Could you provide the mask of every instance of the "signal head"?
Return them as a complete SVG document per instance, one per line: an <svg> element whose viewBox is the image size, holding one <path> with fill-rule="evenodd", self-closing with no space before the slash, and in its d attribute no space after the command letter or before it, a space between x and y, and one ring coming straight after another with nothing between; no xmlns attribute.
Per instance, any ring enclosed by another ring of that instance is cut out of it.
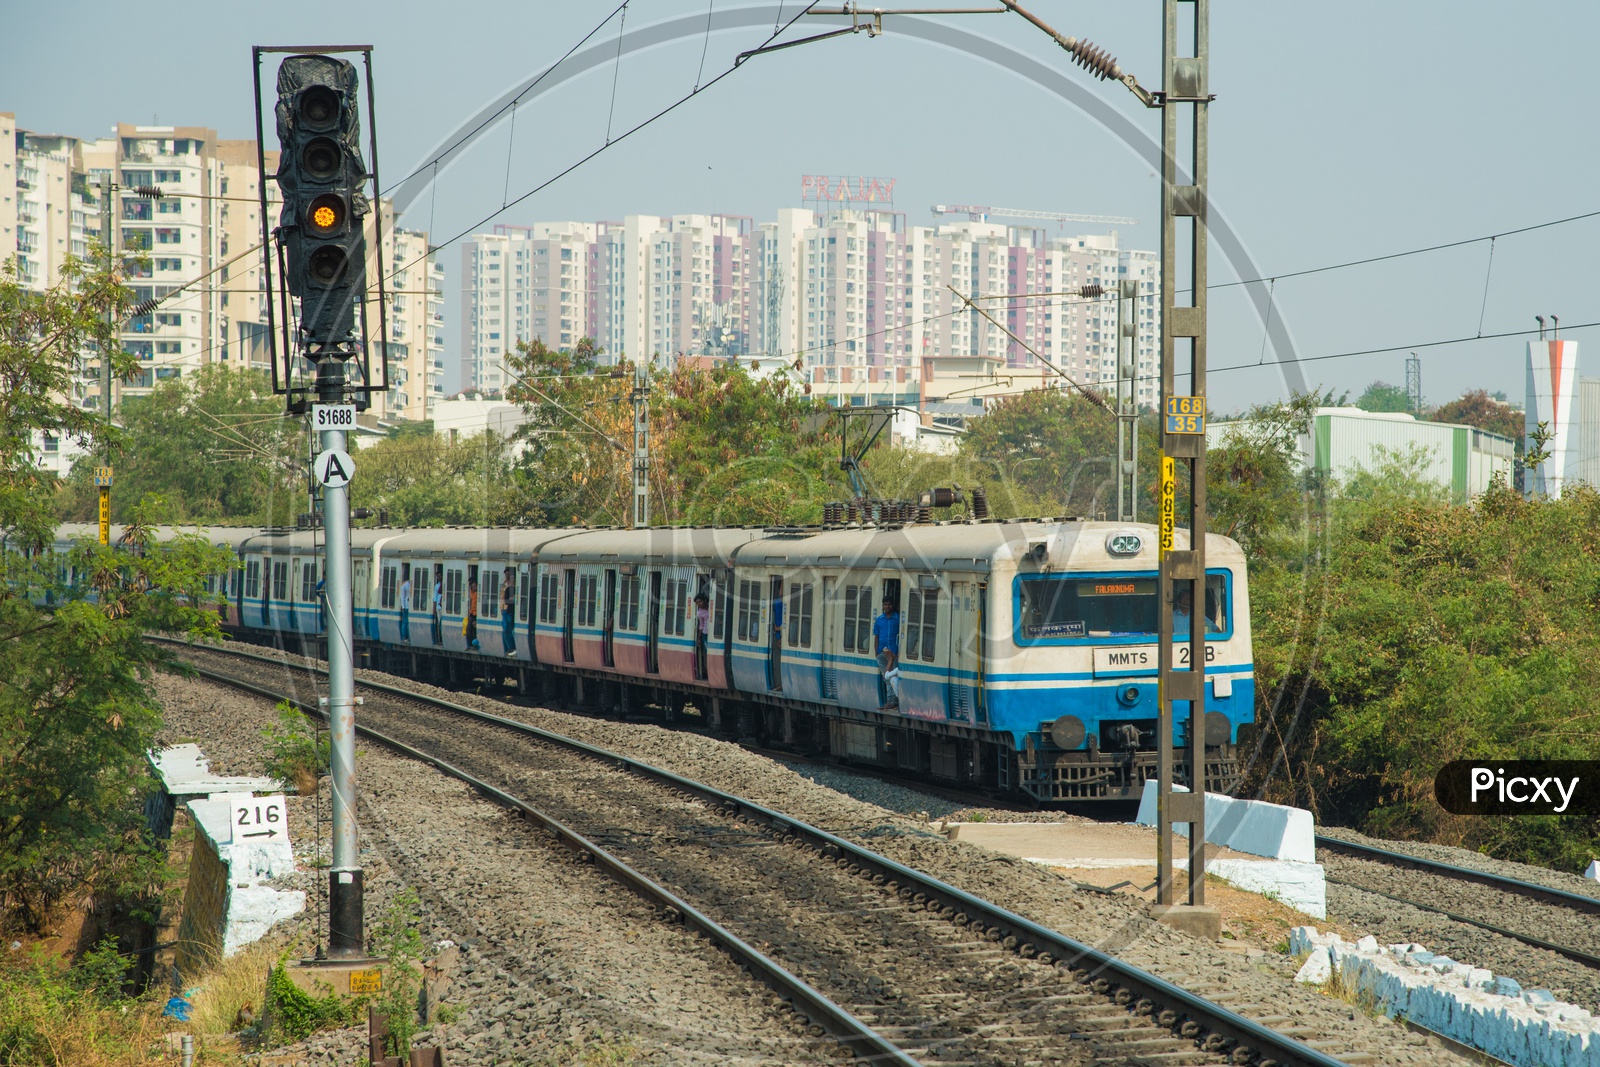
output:
<svg viewBox="0 0 1600 1067"><path fill-rule="evenodd" d="M301 152L301 167L306 177L316 181L330 181L338 177L343 157L343 150L333 139L326 137L317 137L308 142Z"/></svg>
<svg viewBox="0 0 1600 1067"><path fill-rule="evenodd" d="M301 128L317 132L328 132L337 127L343 105L342 96L327 84L314 84L301 91L297 103Z"/></svg>
<svg viewBox="0 0 1600 1067"><path fill-rule="evenodd" d="M335 244L327 244L315 249L308 258L307 280L324 287L338 286L343 280L348 262L348 257L344 249Z"/></svg>
<svg viewBox="0 0 1600 1067"><path fill-rule="evenodd" d="M349 213L348 200L339 193L329 192L317 196L311 200L306 211L305 224L307 234L312 237L323 238L337 235L344 230Z"/></svg>

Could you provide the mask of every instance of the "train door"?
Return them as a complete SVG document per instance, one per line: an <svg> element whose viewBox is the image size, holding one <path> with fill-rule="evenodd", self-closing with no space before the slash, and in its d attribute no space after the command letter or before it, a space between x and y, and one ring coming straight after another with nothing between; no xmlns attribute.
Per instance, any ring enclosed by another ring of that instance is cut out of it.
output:
<svg viewBox="0 0 1600 1067"><path fill-rule="evenodd" d="M988 723L985 694L986 690L985 678L987 658L987 583L976 583L974 622L975 641L974 648L974 663L973 708L975 721L980 724Z"/></svg>
<svg viewBox="0 0 1600 1067"><path fill-rule="evenodd" d="M517 612L518 652L531 660L535 659L533 629L533 625L530 621L531 606L537 566L529 563L518 563L517 568Z"/></svg>
<svg viewBox="0 0 1600 1067"><path fill-rule="evenodd" d="M711 637L711 616L713 612L712 591L712 580L709 573L697 572L695 578L695 594L688 606L690 634L693 640L694 660L694 678L698 681L709 681L709 660ZM706 626L702 629L700 613L700 600L703 596L707 607Z"/></svg>
<svg viewBox="0 0 1600 1067"><path fill-rule="evenodd" d="M444 628L443 615L443 591L444 571L442 562L433 562L431 566L431 580L426 583L426 596L429 607L431 630L431 640L434 645L442 647L444 643L443 632Z"/></svg>
<svg viewBox="0 0 1600 1067"><path fill-rule="evenodd" d="M784 598L783 579L781 575L769 575L769 605L770 603L768 677L769 689L777 691L782 690L782 654Z"/></svg>
<svg viewBox="0 0 1600 1067"><path fill-rule="evenodd" d="M714 620L714 633L720 640L726 685L730 689L735 688L733 669L734 610L733 572L729 570L719 571L720 577L715 593L717 608L717 614Z"/></svg>
<svg viewBox="0 0 1600 1067"><path fill-rule="evenodd" d="M951 586L948 633L949 637L948 674L948 715L953 720L967 722L972 721L973 692L974 688L973 669L975 635L972 623L975 615L972 594L972 583L968 581L952 581Z"/></svg>
<svg viewBox="0 0 1600 1067"><path fill-rule="evenodd" d="M661 621L661 610L663 579L661 571L650 571L647 604L647 628L646 669L648 673L658 673L660 669L659 662L659 648Z"/></svg>
<svg viewBox="0 0 1600 1067"><path fill-rule="evenodd" d="M617 570L608 568L604 574L602 618L603 631L602 640L603 663L607 667L615 667L614 648L614 639L617 599Z"/></svg>
<svg viewBox="0 0 1600 1067"><path fill-rule="evenodd" d="M564 572L562 642L562 653L564 662L573 662L575 658L574 635L576 600L576 570L568 567Z"/></svg>
<svg viewBox="0 0 1600 1067"><path fill-rule="evenodd" d="M838 700L837 664L836 659L838 625L836 621L840 606L837 602L837 578L825 576L822 580L822 637L820 653L821 671L821 697L826 700Z"/></svg>
<svg viewBox="0 0 1600 1067"><path fill-rule="evenodd" d="M376 623L370 611L371 606L369 595L368 578L370 571L370 560L358 559L353 561L352 568L353 579L352 598L354 632L369 638L377 638Z"/></svg>

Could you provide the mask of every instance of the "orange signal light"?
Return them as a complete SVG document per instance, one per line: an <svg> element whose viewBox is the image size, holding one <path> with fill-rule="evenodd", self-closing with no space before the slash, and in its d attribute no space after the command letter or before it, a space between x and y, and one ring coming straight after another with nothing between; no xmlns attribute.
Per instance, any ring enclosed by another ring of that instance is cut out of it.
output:
<svg viewBox="0 0 1600 1067"><path fill-rule="evenodd" d="M318 228L325 229L331 228L336 223L336 212L328 206L320 206L313 213L313 221Z"/></svg>

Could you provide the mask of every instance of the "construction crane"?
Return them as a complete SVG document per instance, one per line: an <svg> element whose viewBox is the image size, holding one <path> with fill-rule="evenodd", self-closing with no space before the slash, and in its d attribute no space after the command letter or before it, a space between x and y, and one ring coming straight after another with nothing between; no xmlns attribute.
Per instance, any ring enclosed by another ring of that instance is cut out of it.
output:
<svg viewBox="0 0 1600 1067"><path fill-rule="evenodd" d="M987 221L990 216L1023 219L1053 220L1059 223L1073 222L1112 225L1135 225L1137 220L1128 217L1033 211L1013 208L955 204L957 205L934 205L931 209L934 215L965 214L972 221Z"/></svg>

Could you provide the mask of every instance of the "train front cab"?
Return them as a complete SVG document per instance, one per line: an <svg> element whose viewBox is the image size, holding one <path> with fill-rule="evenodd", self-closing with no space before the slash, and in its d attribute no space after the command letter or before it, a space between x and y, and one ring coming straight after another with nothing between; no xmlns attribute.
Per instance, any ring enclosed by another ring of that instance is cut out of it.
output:
<svg viewBox="0 0 1600 1067"><path fill-rule="evenodd" d="M1010 625L994 633L995 665L988 681L993 725L1014 738L1020 787L1041 801L1138 800L1145 780L1156 777L1158 639L1159 611L1154 529L1085 523L1085 530L1070 547L1049 546L1044 554L1022 553L996 566L996 586L1005 590L1008 603L996 606ZM1254 687L1245 560L1235 541L1214 535L1207 542L1205 691L1206 787L1213 792L1232 792L1239 780L1238 727L1254 720ZM1188 705L1175 705L1174 736L1180 782L1187 783ZM1188 661L1187 637L1174 643L1175 661ZM1137 536L1139 549L1128 553L1132 540L1113 540L1123 533Z"/></svg>

